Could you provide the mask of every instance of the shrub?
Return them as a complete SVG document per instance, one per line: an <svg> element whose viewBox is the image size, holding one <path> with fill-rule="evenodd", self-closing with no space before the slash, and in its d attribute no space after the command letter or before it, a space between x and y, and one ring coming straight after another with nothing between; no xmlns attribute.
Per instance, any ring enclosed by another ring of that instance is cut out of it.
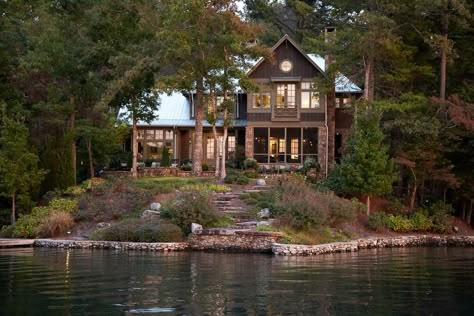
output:
<svg viewBox="0 0 474 316"><path fill-rule="evenodd" d="M97 230L91 235L91 239L95 240L118 241L143 242L174 242L183 240L183 235L179 227L169 222L158 219L128 219L122 221L107 228Z"/></svg>
<svg viewBox="0 0 474 316"><path fill-rule="evenodd" d="M303 181L299 180L292 180L281 184L279 193L276 193L274 211L282 221L297 229L304 229L317 228L327 225L336 225L353 218L357 211L357 207L350 201L336 196L332 193L324 193L315 190Z"/></svg>
<svg viewBox="0 0 474 316"><path fill-rule="evenodd" d="M5 238L10 238L14 237L14 230L15 226L14 225L11 225L7 226L3 226L0 231L0 237Z"/></svg>
<svg viewBox="0 0 474 316"><path fill-rule="evenodd" d="M245 176L244 175L241 175L237 176L237 177L235 182L240 185L245 185L249 183L249 179Z"/></svg>
<svg viewBox="0 0 474 316"><path fill-rule="evenodd" d="M316 159L312 158L306 158L303 164L302 171L305 173L307 173L310 169L315 168L318 173L320 170L320 166Z"/></svg>
<svg viewBox="0 0 474 316"><path fill-rule="evenodd" d="M395 214L399 214L403 213L405 207L401 201L397 199L391 199L393 200L388 200L384 208L384 210L387 212L385 213Z"/></svg>
<svg viewBox="0 0 474 316"><path fill-rule="evenodd" d="M246 158L243 163L244 168L245 170L252 169L256 171L258 171L259 168L258 163L254 158Z"/></svg>
<svg viewBox="0 0 474 316"><path fill-rule="evenodd" d="M172 200L163 205L161 214L163 218L168 218L175 224L179 226L184 233L190 233L191 225L193 223L198 223L206 227L214 226L221 218L214 205L211 201L209 195L205 192L191 191L193 192L181 192Z"/></svg>
<svg viewBox="0 0 474 316"><path fill-rule="evenodd" d="M258 178L258 174L256 170L251 169L249 170L244 171L242 175L248 178L250 178L254 179Z"/></svg>
<svg viewBox="0 0 474 316"><path fill-rule="evenodd" d="M170 157L169 150L165 145L162 150L161 164L161 167L169 167L170 165Z"/></svg>
<svg viewBox="0 0 474 316"><path fill-rule="evenodd" d="M67 212L63 211L57 211L59 212L54 212L50 214L46 219L38 228L38 234L42 237L52 237L63 236L72 228L74 224L74 220L71 214Z"/></svg>
<svg viewBox="0 0 474 316"><path fill-rule="evenodd" d="M382 212L378 212L376 213L372 213L369 217L368 224L369 228L376 231L380 231L386 228L387 228L387 223L388 221L387 214L386 214Z"/></svg>
<svg viewBox="0 0 474 316"><path fill-rule="evenodd" d="M433 226L433 223L431 219L421 210L417 211L415 211L412 215L410 219L412 224L413 230L418 231L428 231L432 230Z"/></svg>
<svg viewBox="0 0 474 316"><path fill-rule="evenodd" d="M238 175L228 174L224 179L224 183L228 184L232 184L236 182L237 176Z"/></svg>
<svg viewBox="0 0 474 316"><path fill-rule="evenodd" d="M60 199L54 199L50 202L48 206L44 206L38 207L33 208L30 214L22 216L21 215L14 227L13 235L14 237L33 238L39 236L41 233L41 228L43 224L47 221L50 215L56 213L60 212L65 213L72 215L77 212L77 200L67 199L62 198Z"/></svg>
<svg viewBox="0 0 474 316"><path fill-rule="evenodd" d="M192 184L186 185L181 188L181 190L186 191L206 191L213 192L224 193L232 191L232 190L233 189L228 186L219 184L215 184L209 183L211 184Z"/></svg>
<svg viewBox="0 0 474 316"><path fill-rule="evenodd" d="M404 217L406 216L399 215L395 215L389 214L387 217L387 228L397 232L407 232L413 230L413 226L412 223L409 218Z"/></svg>
<svg viewBox="0 0 474 316"><path fill-rule="evenodd" d="M202 171L205 171L203 172L209 171L209 166L206 164L202 164Z"/></svg>
<svg viewBox="0 0 474 316"><path fill-rule="evenodd" d="M455 211L450 204L445 204L440 200L429 207L428 211L433 222L433 226L432 231L439 233L447 233L451 231L452 227L453 218L451 214Z"/></svg>

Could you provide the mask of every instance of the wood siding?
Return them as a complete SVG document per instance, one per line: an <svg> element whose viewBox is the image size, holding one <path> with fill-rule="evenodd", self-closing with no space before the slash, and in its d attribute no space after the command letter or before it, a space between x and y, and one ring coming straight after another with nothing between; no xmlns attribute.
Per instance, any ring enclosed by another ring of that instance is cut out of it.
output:
<svg viewBox="0 0 474 316"><path fill-rule="evenodd" d="M308 122L314 121L315 122L324 122L325 120L325 114L323 113L301 113L300 117L301 119L301 121Z"/></svg>
<svg viewBox="0 0 474 316"><path fill-rule="evenodd" d="M313 78L322 74L287 40L285 40L274 52L274 57L275 63L273 64L266 60L265 60L251 73L250 78L255 79L269 79L272 77L292 77ZM281 61L286 59L290 60L293 64L292 70L288 72L284 72L280 70L279 65Z"/></svg>
<svg viewBox="0 0 474 316"><path fill-rule="evenodd" d="M343 109L336 109L336 129L348 129L351 127L353 119L353 115L349 110Z"/></svg>
<svg viewBox="0 0 474 316"><path fill-rule="evenodd" d="M247 113L247 120L250 121L266 121L270 122L272 118L272 113L270 112L262 112L260 113Z"/></svg>

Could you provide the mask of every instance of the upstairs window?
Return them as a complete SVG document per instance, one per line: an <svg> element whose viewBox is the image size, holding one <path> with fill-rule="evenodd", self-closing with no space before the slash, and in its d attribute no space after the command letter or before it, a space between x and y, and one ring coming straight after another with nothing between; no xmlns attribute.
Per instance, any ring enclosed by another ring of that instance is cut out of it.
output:
<svg viewBox="0 0 474 316"><path fill-rule="evenodd" d="M280 108L286 107L291 108L295 108L296 104L296 84L279 84L276 86L277 90L277 95L276 106Z"/></svg>
<svg viewBox="0 0 474 316"><path fill-rule="evenodd" d="M253 108L258 108L269 109L271 106L271 89L269 85L265 85L260 87L260 92L257 92L253 93Z"/></svg>
<svg viewBox="0 0 474 316"><path fill-rule="evenodd" d="M301 108L306 109L312 109L320 107L319 102L319 97L315 92L313 84L309 82L305 82L301 83Z"/></svg>

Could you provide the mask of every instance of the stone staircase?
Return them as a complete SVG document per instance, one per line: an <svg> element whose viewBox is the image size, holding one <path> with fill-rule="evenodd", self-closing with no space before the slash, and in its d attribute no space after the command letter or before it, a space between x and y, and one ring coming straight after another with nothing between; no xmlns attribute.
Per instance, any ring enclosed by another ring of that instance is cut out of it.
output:
<svg viewBox="0 0 474 316"><path fill-rule="evenodd" d="M255 214L249 211L253 206L247 205L244 201L240 199L240 196L245 193L260 192L264 190L268 190L272 188L272 185L264 184L266 185L252 185L227 193L214 193L211 199L219 211L234 220L234 228L251 228L256 226L256 221Z"/></svg>

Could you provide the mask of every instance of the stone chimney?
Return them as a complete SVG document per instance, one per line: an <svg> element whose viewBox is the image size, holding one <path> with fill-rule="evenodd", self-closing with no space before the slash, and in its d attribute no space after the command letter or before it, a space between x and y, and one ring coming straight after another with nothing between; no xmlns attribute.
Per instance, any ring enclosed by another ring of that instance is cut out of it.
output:
<svg viewBox="0 0 474 316"><path fill-rule="evenodd" d="M336 27L325 27L324 30L325 43L329 43L334 42L336 35ZM327 69L329 65L333 62L334 62L333 58L334 57L326 53L325 58L325 69Z"/></svg>
<svg viewBox="0 0 474 316"><path fill-rule="evenodd" d="M336 108L335 81L334 74L330 74L334 77L330 79L333 84L330 91L328 92L326 100L327 120L327 163L326 167L329 171L334 167L335 159L335 144L336 122ZM325 43L330 43L335 40L336 32L336 27L324 27ZM334 62L334 58L329 54L325 54L325 71L327 71L328 67Z"/></svg>

